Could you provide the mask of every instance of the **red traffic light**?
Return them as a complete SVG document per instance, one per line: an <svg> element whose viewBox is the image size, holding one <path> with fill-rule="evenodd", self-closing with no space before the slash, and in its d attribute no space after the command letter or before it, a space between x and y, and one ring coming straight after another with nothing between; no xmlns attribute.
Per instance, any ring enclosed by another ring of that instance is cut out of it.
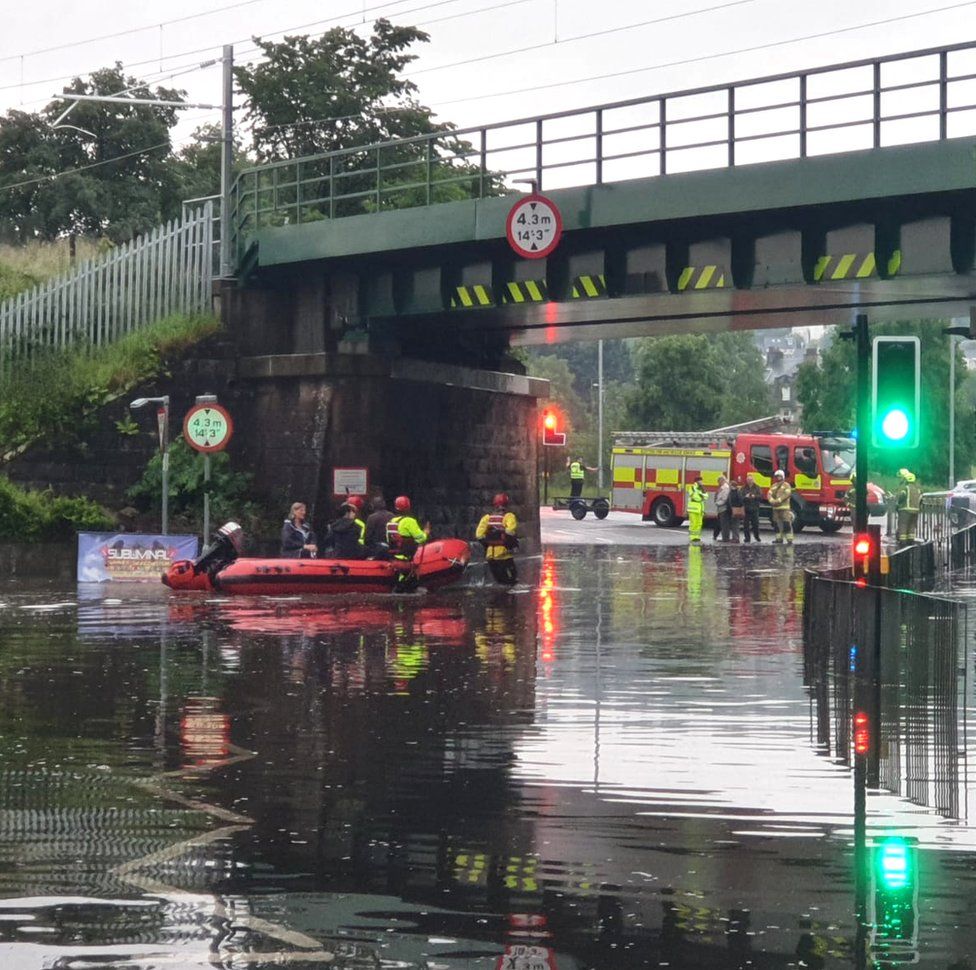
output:
<svg viewBox="0 0 976 970"><path fill-rule="evenodd" d="M854 714L853 720L854 748L855 754L859 755L863 755L868 753L870 749L870 729L868 716L864 711L859 711Z"/></svg>
<svg viewBox="0 0 976 970"><path fill-rule="evenodd" d="M565 446L566 442L566 433L557 430L560 422L560 418L557 412L552 409L548 409L543 412L542 420L543 428L543 444L550 446Z"/></svg>
<svg viewBox="0 0 976 970"><path fill-rule="evenodd" d="M870 536L863 534L859 534L854 536L853 545L853 550L855 555L861 557L866 557L871 555L872 549L872 544Z"/></svg>

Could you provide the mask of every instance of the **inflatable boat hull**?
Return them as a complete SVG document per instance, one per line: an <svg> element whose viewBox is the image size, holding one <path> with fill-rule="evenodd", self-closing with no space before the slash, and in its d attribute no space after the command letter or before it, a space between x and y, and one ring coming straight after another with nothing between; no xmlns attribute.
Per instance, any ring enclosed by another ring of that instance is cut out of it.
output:
<svg viewBox="0 0 976 970"><path fill-rule="evenodd" d="M162 578L164 584L175 590L215 591L243 595L278 595L372 593L391 593L398 587L398 574L408 573L413 584L429 589L442 587L459 580L470 558L470 547L462 539L431 540L418 550L412 562L405 563L391 560L285 559L237 559L212 574L205 570L197 571L193 562L186 560L176 562Z"/></svg>

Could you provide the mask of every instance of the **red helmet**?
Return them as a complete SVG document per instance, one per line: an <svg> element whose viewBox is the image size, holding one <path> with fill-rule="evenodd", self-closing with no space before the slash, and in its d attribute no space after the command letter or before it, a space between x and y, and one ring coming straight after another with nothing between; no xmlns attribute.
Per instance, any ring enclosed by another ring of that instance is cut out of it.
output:
<svg viewBox="0 0 976 970"><path fill-rule="evenodd" d="M494 496L491 504L495 507L507 507L509 503L509 498L507 494L503 493L499 493Z"/></svg>
<svg viewBox="0 0 976 970"><path fill-rule="evenodd" d="M357 512L362 510L363 506L363 498L357 495L351 495L346 497L345 503L355 508Z"/></svg>
<svg viewBox="0 0 976 970"><path fill-rule="evenodd" d="M399 512L405 512L411 510L411 503L408 496L401 495L396 497L394 501L394 509Z"/></svg>

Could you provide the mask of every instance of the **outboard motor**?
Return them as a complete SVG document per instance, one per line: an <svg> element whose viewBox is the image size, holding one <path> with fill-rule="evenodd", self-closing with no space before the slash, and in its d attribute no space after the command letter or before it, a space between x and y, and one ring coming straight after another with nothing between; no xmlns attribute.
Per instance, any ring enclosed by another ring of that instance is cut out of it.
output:
<svg viewBox="0 0 976 970"><path fill-rule="evenodd" d="M239 524L232 521L225 524L213 533L211 541L195 561L184 560L176 562L162 578L163 583L173 589L189 589L212 590L214 586L214 578L218 572L237 559L243 548L243 531Z"/></svg>

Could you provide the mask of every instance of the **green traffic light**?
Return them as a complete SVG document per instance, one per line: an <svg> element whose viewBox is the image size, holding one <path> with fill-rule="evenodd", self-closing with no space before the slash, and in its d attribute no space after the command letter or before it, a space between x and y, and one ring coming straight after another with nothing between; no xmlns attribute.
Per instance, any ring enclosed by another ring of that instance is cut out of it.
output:
<svg viewBox="0 0 976 970"><path fill-rule="evenodd" d="M904 841L893 839L883 842L879 847L878 870L879 881L885 889L892 890L902 889L908 886L910 881L909 848Z"/></svg>
<svg viewBox="0 0 976 970"><path fill-rule="evenodd" d="M882 431L885 437L891 441L902 441L907 435L909 431L909 420L905 411L900 408L893 408L884 415L882 422Z"/></svg>

